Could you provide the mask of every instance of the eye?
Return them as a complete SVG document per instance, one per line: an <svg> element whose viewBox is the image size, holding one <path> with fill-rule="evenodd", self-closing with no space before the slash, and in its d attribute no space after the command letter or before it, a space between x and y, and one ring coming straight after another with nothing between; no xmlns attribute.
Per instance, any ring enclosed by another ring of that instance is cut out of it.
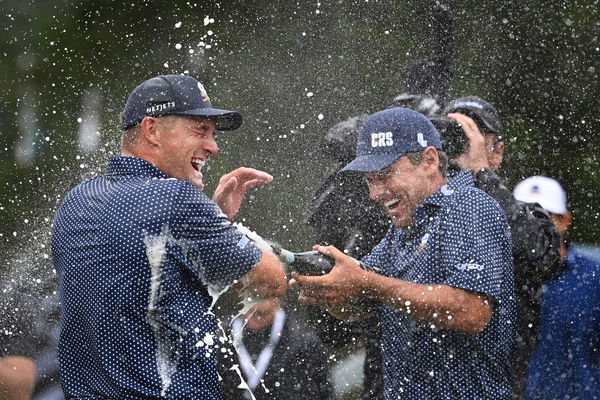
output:
<svg viewBox="0 0 600 400"><path fill-rule="evenodd" d="M206 137L208 133L208 129L205 127L201 126L197 126L193 128L192 127L192 132L197 136L202 137Z"/></svg>
<svg viewBox="0 0 600 400"><path fill-rule="evenodd" d="M365 176L365 179L368 185L371 185L380 182L384 181L388 175L387 170L386 172L382 171L381 171L374 173L370 174L367 176Z"/></svg>
<svg viewBox="0 0 600 400"><path fill-rule="evenodd" d="M206 135L211 131L211 127L207 125L199 125L201 126L197 126L194 130L198 135Z"/></svg>

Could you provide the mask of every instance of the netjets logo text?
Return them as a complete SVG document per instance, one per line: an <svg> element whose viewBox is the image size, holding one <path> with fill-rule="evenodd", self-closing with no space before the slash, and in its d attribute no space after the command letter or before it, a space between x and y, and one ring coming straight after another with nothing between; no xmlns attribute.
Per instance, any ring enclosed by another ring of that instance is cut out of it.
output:
<svg viewBox="0 0 600 400"><path fill-rule="evenodd" d="M393 136L392 132L377 132L371 134L371 146L374 147L384 147L393 146Z"/></svg>
<svg viewBox="0 0 600 400"><path fill-rule="evenodd" d="M164 111L168 109L174 108L177 104L173 101L162 103L147 106L146 111L146 113L150 114L159 112Z"/></svg>

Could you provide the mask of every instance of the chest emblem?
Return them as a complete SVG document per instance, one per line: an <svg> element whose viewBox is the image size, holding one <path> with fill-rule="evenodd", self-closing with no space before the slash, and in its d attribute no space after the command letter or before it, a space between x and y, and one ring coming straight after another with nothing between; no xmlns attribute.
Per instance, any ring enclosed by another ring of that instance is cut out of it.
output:
<svg viewBox="0 0 600 400"><path fill-rule="evenodd" d="M428 241L430 237L430 233L426 233L421 239L420 245L417 247L416 252L416 253L421 254L427 254Z"/></svg>

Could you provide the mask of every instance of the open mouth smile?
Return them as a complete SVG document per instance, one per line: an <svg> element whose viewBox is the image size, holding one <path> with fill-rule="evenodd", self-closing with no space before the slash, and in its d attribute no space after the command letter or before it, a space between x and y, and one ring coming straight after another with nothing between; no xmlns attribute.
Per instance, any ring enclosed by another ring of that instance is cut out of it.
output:
<svg viewBox="0 0 600 400"><path fill-rule="evenodd" d="M203 178L202 169L205 165L207 161L200 158L192 158L191 163L192 166L197 173L196 179L195 179L197 183L197 186L202 190L204 186L203 183Z"/></svg>
<svg viewBox="0 0 600 400"><path fill-rule="evenodd" d="M392 210L396 208L400 205L400 199L393 199L384 203L385 208L389 210Z"/></svg>
<svg viewBox="0 0 600 400"><path fill-rule="evenodd" d="M206 160L204 160L197 158L195 158L191 161L193 168L199 172L201 172L202 169L206 163Z"/></svg>

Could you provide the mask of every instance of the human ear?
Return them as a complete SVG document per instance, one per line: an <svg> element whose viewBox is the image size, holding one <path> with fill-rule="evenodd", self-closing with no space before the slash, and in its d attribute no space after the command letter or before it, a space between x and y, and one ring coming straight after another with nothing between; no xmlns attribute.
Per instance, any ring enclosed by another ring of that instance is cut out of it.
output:
<svg viewBox="0 0 600 400"><path fill-rule="evenodd" d="M497 142L488 153L488 162L490 166L493 170L497 170L500 166L502 162L505 149L505 142Z"/></svg>
<svg viewBox="0 0 600 400"><path fill-rule="evenodd" d="M142 137L144 137L146 141L152 145L157 146L159 145L159 132L160 124L159 120L153 117L147 116L142 119L140 123L140 130Z"/></svg>
<svg viewBox="0 0 600 400"><path fill-rule="evenodd" d="M572 220L572 216L570 212L567 212L567 213L563 215L553 214L552 217L553 221L555 224L559 232L564 235L568 230L571 224Z"/></svg>
<svg viewBox="0 0 600 400"><path fill-rule="evenodd" d="M427 167L432 167L436 169L436 171L439 167L439 163L440 163L438 151L432 146L428 146L423 152L423 158L422 160L426 163Z"/></svg>

